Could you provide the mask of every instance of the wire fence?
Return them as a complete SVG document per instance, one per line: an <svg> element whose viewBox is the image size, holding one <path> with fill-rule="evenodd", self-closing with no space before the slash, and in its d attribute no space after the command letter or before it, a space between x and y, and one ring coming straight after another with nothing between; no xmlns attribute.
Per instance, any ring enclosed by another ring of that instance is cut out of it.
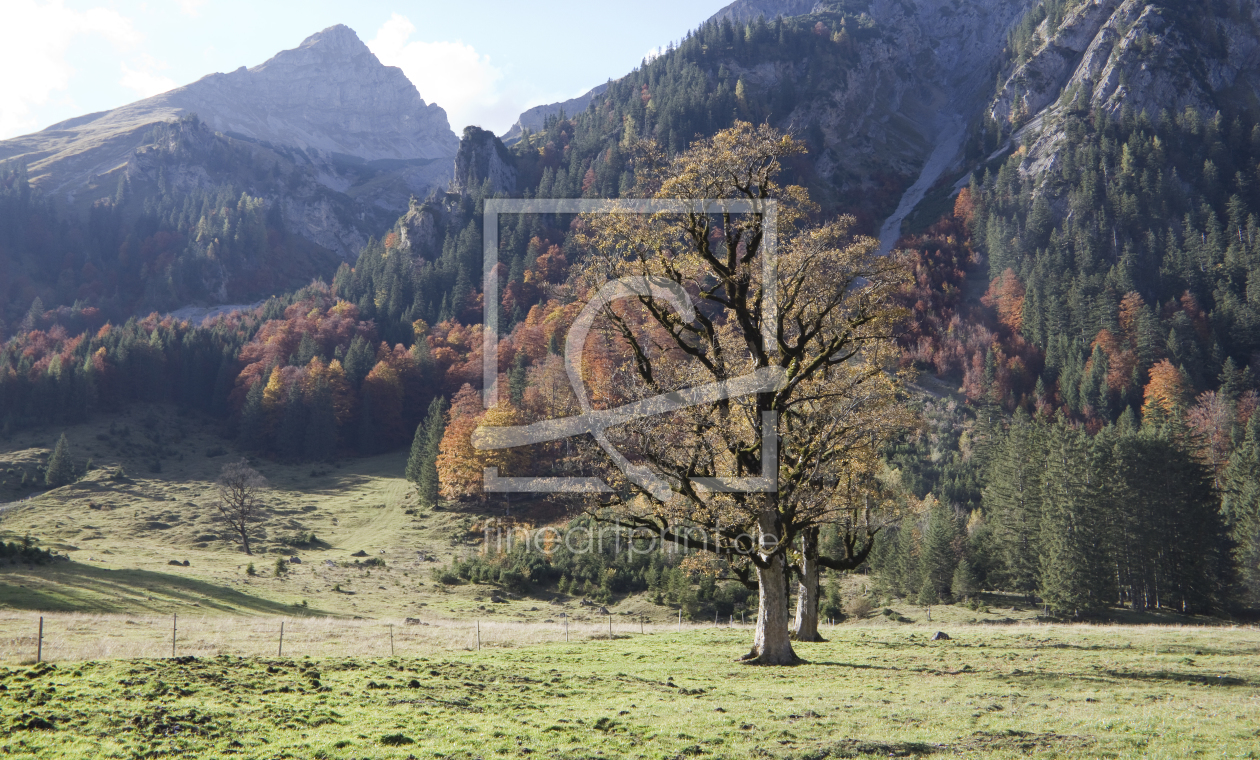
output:
<svg viewBox="0 0 1260 760"><path fill-rule="evenodd" d="M176 656L337 657L423 656L439 652L525 646L545 643L619 639L663 633L714 628L714 624L672 620L666 623L626 615L568 617L558 614L548 621L530 622L478 618L458 619L427 617L364 620L324 617L139 616L83 613L8 613L0 613L0 663L23 664L38 660L68 662L93 660L158 658ZM752 628L736 619L723 619L720 627Z"/></svg>

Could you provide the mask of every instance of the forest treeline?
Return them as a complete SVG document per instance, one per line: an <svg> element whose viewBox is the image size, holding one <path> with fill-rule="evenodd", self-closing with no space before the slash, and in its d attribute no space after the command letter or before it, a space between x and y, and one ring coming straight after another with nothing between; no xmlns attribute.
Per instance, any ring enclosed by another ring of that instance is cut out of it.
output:
<svg viewBox="0 0 1260 760"><path fill-rule="evenodd" d="M968 597L985 588L1022 592L1029 603L1043 604L1054 614L1075 617L1098 613L1109 607L1124 606L1139 610L1161 608L1191 613L1212 613L1260 601L1260 575L1255 568L1260 537L1260 490L1255 471L1260 442L1260 417L1252 416L1237 449L1218 476L1195 456L1194 434L1176 417L1139 424L1131 412L1094 434L1064 419L1033 418L1021 411L973 443L967 467L974 470L980 493L979 506L968 511L929 495L920 517L894 527L880 539L870 561L883 593L931 602Z"/></svg>

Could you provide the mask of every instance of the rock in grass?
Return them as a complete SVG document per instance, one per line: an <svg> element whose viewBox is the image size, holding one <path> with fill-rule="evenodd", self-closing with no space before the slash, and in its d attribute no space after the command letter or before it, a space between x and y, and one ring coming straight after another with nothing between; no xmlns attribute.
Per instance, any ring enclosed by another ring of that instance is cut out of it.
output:
<svg viewBox="0 0 1260 760"><path fill-rule="evenodd" d="M414 740L401 733L384 735L379 743L388 746L398 746L414 744Z"/></svg>
<svg viewBox="0 0 1260 760"><path fill-rule="evenodd" d="M947 634L938 630L931 638L931 641L945 640L949 640L952 638Z"/></svg>
<svg viewBox="0 0 1260 760"><path fill-rule="evenodd" d="M365 551L361 550L354 553L349 556L356 557L365 557L369 556Z"/></svg>

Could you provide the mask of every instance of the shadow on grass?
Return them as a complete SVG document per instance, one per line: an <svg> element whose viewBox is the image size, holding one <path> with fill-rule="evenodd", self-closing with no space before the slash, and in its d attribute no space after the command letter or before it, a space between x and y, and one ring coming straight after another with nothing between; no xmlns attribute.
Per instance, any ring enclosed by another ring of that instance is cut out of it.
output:
<svg viewBox="0 0 1260 760"><path fill-rule="evenodd" d="M1170 682L1199 684L1209 686L1248 686L1252 683L1245 679L1231 676L1164 671L1142 672L1111 670L1105 670L1106 675L1118 679L1155 682Z"/></svg>
<svg viewBox="0 0 1260 760"><path fill-rule="evenodd" d="M920 757L946 751L950 748L944 745L936 745L920 742L886 742L851 739L844 739L826 746L787 756L793 760L827 760L833 758L854 758L874 756L899 758L910 757Z"/></svg>
<svg viewBox="0 0 1260 760"><path fill-rule="evenodd" d="M30 582L31 576L0 572L0 605L13 609L77 612L129 612L135 610L167 612L170 604L193 606L212 612L279 614L294 616L331 616L335 614L314 608L297 607L256 597L221 585L168 573L134 569L114 570L70 562L40 569L36 577L45 588L16 587L9 584L19 578Z"/></svg>
<svg viewBox="0 0 1260 760"><path fill-rule="evenodd" d="M829 667L840 667L853 669L895 671L900 671L902 668L861 663L855 663L831 661L820 661L802 660L802 664Z"/></svg>

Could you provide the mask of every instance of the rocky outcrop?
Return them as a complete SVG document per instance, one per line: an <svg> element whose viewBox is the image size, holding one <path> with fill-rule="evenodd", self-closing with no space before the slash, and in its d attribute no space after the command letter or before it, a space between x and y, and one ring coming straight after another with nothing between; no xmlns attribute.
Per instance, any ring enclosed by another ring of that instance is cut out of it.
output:
<svg viewBox="0 0 1260 760"><path fill-rule="evenodd" d="M512 156L500 139L491 132L475 126L465 128L455 160L454 176L450 186L451 192L466 193L487 184L491 193L513 193L516 189L517 175Z"/></svg>
<svg viewBox="0 0 1260 760"><path fill-rule="evenodd" d="M1078 110L1116 118L1125 108L1157 119L1161 112L1178 113L1190 107L1208 119L1218 111L1230 111L1236 105L1260 101L1260 4L1244 4L1247 13L1216 16L1178 4L1131 0L1090 0L1074 7L1056 26L1046 19L1036 30L1035 44L1024 62L1013 69L989 107L990 118L1019 131L1017 139L1033 142L1021 166L1021 173L1038 175L1052 169L1065 138L1061 131L1042 127L1057 122L1066 110Z"/></svg>
<svg viewBox="0 0 1260 760"><path fill-rule="evenodd" d="M424 259L429 252L440 250L439 234L442 209L432 202L420 203L414 196L410 201L408 211L398 221L396 228L399 234L399 247L415 258Z"/></svg>

